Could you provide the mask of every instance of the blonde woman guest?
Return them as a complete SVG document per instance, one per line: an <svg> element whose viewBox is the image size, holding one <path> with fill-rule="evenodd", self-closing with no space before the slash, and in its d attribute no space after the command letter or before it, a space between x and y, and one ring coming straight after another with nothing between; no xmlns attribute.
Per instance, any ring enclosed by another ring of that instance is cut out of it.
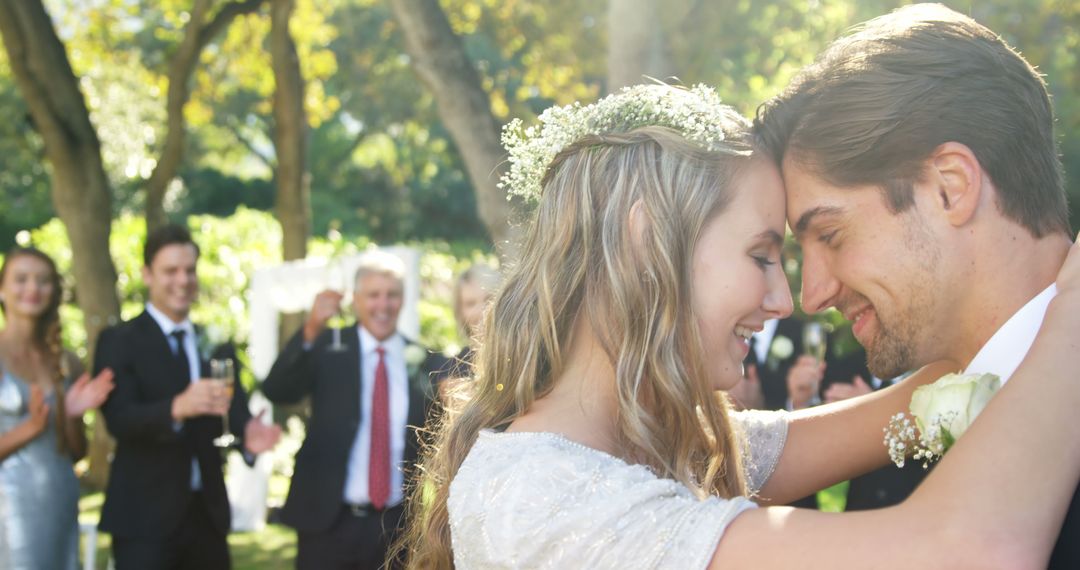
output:
<svg viewBox="0 0 1080 570"><path fill-rule="evenodd" d="M437 376L440 395L444 400L447 387L445 380L452 380L467 375L471 364L475 344L479 339L480 329L485 311L499 285L501 277L498 271L489 265L478 263L471 266L460 274L456 280L453 293L453 310L458 329L459 338L463 339L466 343L457 354Z"/></svg>
<svg viewBox="0 0 1080 570"><path fill-rule="evenodd" d="M1073 248L1043 330L1026 362L909 500L891 509L845 514L758 505L781 504L888 462L880 431L894 412L906 408L912 389L957 368L952 363L923 370L908 381L861 398L800 411L730 414L722 391L740 381L748 337L767 319L789 315L793 303L778 260L785 221L784 190L776 166L756 148L748 123L709 88L635 87L591 105L549 110L537 129L509 128L510 190L539 200L523 253L489 310L468 393L455 398L421 467L425 478L411 499L412 523L404 549L412 568L673 568L1034 567L1045 561L1065 511L1060 504L1080 479L1080 426L1072 419L1080 402L1080 387L1068 373L1080 333L1080 248Z"/></svg>
<svg viewBox="0 0 1080 570"><path fill-rule="evenodd" d="M0 333L0 504L0 567L8 569L74 569L78 567L78 487L72 463L86 454L87 445L83 421L84 413L101 405L113 388L112 371L106 370L93 379L82 371L77 357L61 348L61 326L58 311L62 296L61 282L53 260L37 249L17 247L8 252L0 269L0 306L6 323Z"/></svg>

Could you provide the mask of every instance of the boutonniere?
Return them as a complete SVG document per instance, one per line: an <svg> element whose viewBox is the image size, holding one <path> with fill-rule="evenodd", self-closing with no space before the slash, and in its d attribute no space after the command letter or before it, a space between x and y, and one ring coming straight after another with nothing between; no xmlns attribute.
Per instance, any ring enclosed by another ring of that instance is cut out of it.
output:
<svg viewBox="0 0 1080 570"><path fill-rule="evenodd" d="M890 457L898 467L903 467L908 451L914 451L914 459L923 461L925 468L932 462L940 459L944 454L966 430L1001 386L1001 379L995 374L948 374L931 384L917 388L913 394L909 409L914 422L903 413L896 414L885 429L885 444L888 448Z"/></svg>
<svg viewBox="0 0 1080 570"><path fill-rule="evenodd" d="M407 344L404 350L404 359L406 364L407 374L415 389L425 394L430 398L433 394L433 388L429 374L421 374L421 368L428 358L428 351L419 345L413 344Z"/></svg>
<svg viewBox="0 0 1080 570"><path fill-rule="evenodd" d="M791 357L794 351L794 345L791 339L782 335L776 335L770 346L767 359L767 364L771 370L776 370L781 362Z"/></svg>
<svg viewBox="0 0 1080 570"><path fill-rule="evenodd" d="M415 376L424 362L427 358L427 351L418 345L410 344L404 348L404 357L407 368L407 372L410 377Z"/></svg>

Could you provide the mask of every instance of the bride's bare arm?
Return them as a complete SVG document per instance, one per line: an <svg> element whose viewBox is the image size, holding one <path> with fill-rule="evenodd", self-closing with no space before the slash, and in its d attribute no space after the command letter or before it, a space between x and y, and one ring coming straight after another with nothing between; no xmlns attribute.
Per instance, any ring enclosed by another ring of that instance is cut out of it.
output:
<svg viewBox="0 0 1080 570"><path fill-rule="evenodd" d="M896 385L856 398L794 412L789 415L788 437L776 469L756 499L763 504L785 504L836 483L862 474L887 464L889 460L887 450L883 444L883 429L894 414L907 411L912 392L918 387L935 380L948 373L958 371L961 366L950 362L939 362L927 366Z"/></svg>
<svg viewBox="0 0 1080 570"><path fill-rule="evenodd" d="M857 513L824 513L779 507L755 509L738 516L725 533L712 560L711 568L922 567L935 568L975 567L1044 568L1080 475L1080 423L1074 420L1080 405L1080 389L1074 364L1080 347L1080 247L1074 247L1058 281L1059 294L1051 303L1039 335L1017 372L913 495L901 505L882 510Z"/></svg>

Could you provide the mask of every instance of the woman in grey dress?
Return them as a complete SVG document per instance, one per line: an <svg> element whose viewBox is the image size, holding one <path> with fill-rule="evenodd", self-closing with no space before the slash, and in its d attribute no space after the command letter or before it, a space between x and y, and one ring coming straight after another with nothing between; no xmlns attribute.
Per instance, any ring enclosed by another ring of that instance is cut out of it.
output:
<svg viewBox="0 0 1080 570"><path fill-rule="evenodd" d="M58 311L62 290L55 264L47 255L33 248L15 248L9 252L0 268L0 310L4 312L5 326L0 332L0 504L0 569L74 569L78 567L77 485L72 462L86 453L83 413L102 404L113 386L111 370L93 379L81 372L78 359L61 349Z"/></svg>

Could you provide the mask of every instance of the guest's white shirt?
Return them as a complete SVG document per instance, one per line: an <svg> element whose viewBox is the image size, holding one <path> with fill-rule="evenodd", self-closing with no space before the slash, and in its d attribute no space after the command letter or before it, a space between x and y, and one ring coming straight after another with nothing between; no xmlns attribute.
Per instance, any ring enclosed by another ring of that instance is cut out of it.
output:
<svg viewBox="0 0 1080 570"><path fill-rule="evenodd" d="M774 337L779 323L779 319L771 319L764 322L762 330L757 332L753 333L754 343L754 347L756 362L760 364L765 363Z"/></svg>
<svg viewBox="0 0 1080 570"><path fill-rule="evenodd" d="M404 354L405 343L400 334L395 334L380 343L366 329L358 325L361 379L360 403L361 409L361 421L350 453L344 495L345 502L356 504L369 504L369 464L371 444L371 431L372 399L378 356L376 349L381 345L384 349L387 372L391 428L390 435L391 470L390 491L387 507L394 506L403 501L403 468L407 419L409 406L409 382Z"/></svg>
<svg viewBox="0 0 1080 570"><path fill-rule="evenodd" d="M175 354L177 349L175 345L176 341L170 334L179 329L185 330L184 345L183 349L188 359L191 383L197 381L200 377L200 364L196 334L193 323L187 318L178 323L173 321L150 303L146 303L146 310L159 326L165 335L171 348Z"/></svg>
<svg viewBox="0 0 1080 570"><path fill-rule="evenodd" d="M185 331L183 350L187 358L189 364L190 382L196 382L200 377L200 362L197 345L196 333L192 322L187 318L178 323L174 321L151 304L147 303L145 307L147 312L159 326L165 335L170 347L175 355L177 350L176 339L171 334L178 329ZM201 476L197 459L193 457L192 462L191 489L196 490L201 489ZM178 422L174 427L178 432L181 426Z"/></svg>
<svg viewBox="0 0 1080 570"><path fill-rule="evenodd" d="M1003 384L1008 381L1030 349L1041 325L1050 302L1057 293L1056 284L1052 284L1027 303L1003 324L983 346L965 369L963 373L993 373L1000 377Z"/></svg>

